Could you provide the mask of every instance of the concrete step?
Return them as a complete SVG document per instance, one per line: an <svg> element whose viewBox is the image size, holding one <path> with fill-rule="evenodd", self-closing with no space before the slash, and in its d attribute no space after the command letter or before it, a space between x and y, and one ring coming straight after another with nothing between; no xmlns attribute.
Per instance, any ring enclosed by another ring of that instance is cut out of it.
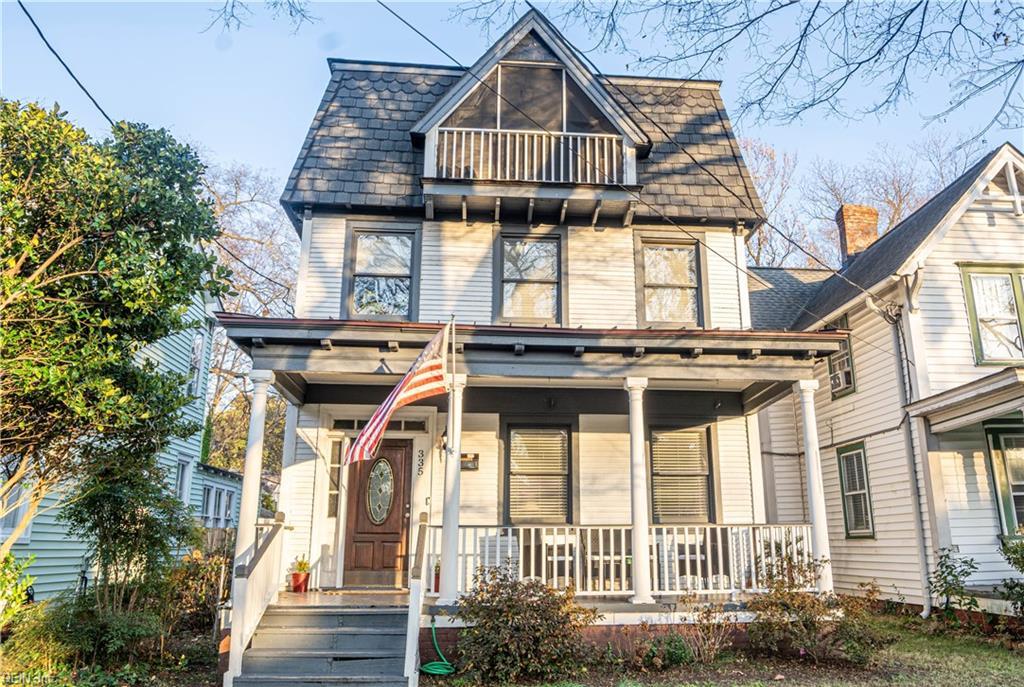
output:
<svg viewBox="0 0 1024 687"><path fill-rule="evenodd" d="M404 647L392 650L310 651L250 649L242 656L242 676L257 675L353 676L388 676L401 679L404 669Z"/></svg>
<svg viewBox="0 0 1024 687"><path fill-rule="evenodd" d="M344 649L368 649L396 647L404 647L405 627L349 627L327 628L303 628L300 632L293 627L270 627L261 623L251 642L252 649L305 649L312 650L325 649L329 650Z"/></svg>
<svg viewBox="0 0 1024 687"><path fill-rule="evenodd" d="M243 675L234 679L233 683L234 687L407 687L407 680L403 677L396 678L389 676L312 676L294 675L290 676L268 675L257 675L247 676Z"/></svg>
<svg viewBox="0 0 1024 687"><path fill-rule="evenodd" d="M261 620L260 627L311 629L318 628L364 627L387 628L405 628L408 612L408 607L358 608L347 608L327 606L270 606Z"/></svg>

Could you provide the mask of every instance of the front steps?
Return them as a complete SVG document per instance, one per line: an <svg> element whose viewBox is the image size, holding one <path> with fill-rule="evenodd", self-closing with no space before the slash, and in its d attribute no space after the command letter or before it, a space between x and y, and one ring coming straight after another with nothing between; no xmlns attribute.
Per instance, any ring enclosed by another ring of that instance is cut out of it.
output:
<svg viewBox="0 0 1024 687"><path fill-rule="evenodd" d="M352 687L408 687L404 672L405 632L408 611L407 607L359 608L325 605L309 606L276 605L267 609L242 660L242 673L232 681L235 687L325 687L333 685Z"/></svg>

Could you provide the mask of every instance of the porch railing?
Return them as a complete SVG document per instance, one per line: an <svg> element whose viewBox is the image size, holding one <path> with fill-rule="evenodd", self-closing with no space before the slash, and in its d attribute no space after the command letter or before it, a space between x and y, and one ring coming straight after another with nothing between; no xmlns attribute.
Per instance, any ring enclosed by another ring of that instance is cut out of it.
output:
<svg viewBox="0 0 1024 687"><path fill-rule="evenodd" d="M628 526L465 526L459 528L458 577L457 589L460 594L471 588L478 568L511 565L521 579L534 578L560 589L572 584L579 596L623 596L633 593L633 572L632 529ZM807 565L812 560L810 525L708 525L651 527L647 564L651 566L652 589L656 595L757 593L764 592L768 573L779 570L788 560ZM440 528L434 526L430 531L427 556L428 570L434 570L440 558ZM427 574L428 593L437 593L435 575Z"/></svg>
<svg viewBox="0 0 1024 687"><path fill-rule="evenodd" d="M614 184L623 183L624 150L621 136L601 134L549 133L541 131L500 130L461 128L440 128L438 132L436 168L439 177L448 179Z"/></svg>

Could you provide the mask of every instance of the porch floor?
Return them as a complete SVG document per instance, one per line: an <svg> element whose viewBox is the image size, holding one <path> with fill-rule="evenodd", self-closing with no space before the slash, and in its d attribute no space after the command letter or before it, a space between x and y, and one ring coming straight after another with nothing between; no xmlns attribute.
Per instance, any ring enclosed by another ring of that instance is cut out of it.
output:
<svg viewBox="0 0 1024 687"><path fill-rule="evenodd" d="M360 590L312 590L306 593L295 593L288 591L281 591L276 605L290 607L331 607L376 608L409 607L409 596L407 590Z"/></svg>

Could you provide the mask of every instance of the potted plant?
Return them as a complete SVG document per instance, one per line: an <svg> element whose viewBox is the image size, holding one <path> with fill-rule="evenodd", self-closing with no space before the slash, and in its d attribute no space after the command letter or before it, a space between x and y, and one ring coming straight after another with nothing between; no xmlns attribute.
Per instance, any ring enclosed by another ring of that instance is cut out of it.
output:
<svg viewBox="0 0 1024 687"><path fill-rule="evenodd" d="M293 563L291 577L291 588L293 592L302 593L307 592L309 579L310 567L309 561L303 556L299 556Z"/></svg>

